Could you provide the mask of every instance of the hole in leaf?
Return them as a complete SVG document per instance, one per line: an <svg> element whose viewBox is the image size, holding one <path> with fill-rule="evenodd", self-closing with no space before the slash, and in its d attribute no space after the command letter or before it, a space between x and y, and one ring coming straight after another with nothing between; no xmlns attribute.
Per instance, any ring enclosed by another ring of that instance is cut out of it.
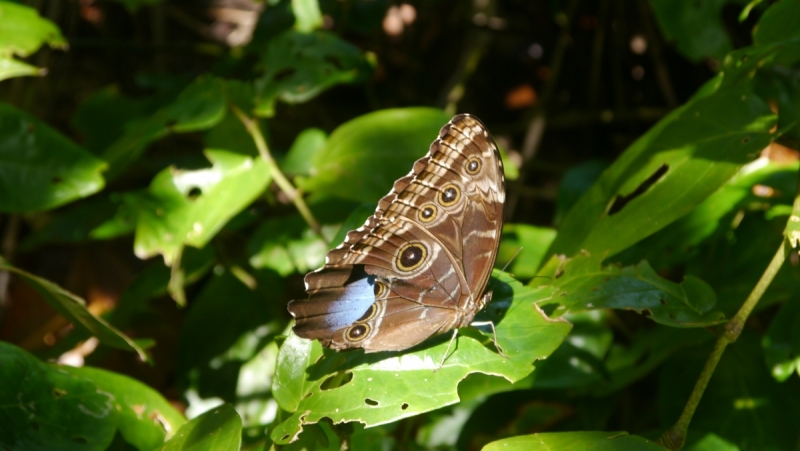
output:
<svg viewBox="0 0 800 451"><path fill-rule="evenodd" d="M53 388L52 393L54 397L54 398L58 399L59 398L67 393L65 390L57 388Z"/></svg>
<svg viewBox="0 0 800 451"><path fill-rule="evenodd" d="M312 396L313 393L311 392L307 393L303 398L304 399L306 399Z"/></svg>
<svg viewBox="0 0 800 451"><path fill-rule="evenodd" d="M404 403L401 405L401 409L404 410L405 410L409 407L408 403Z"/></svg>
<svg viewBox="0 0 800 451"><path fill-rule="evenodd" d="M190 200L194 200L200 196L201 194L202 196L202 190L198 187L192 187L187 194L187 196Z"/></svg>
<svg viewBox="0 0 800 451"><path fill-rule="evenodd" d="M289 439L289 434L287 434L281 437L281 441L285 441Z"/></svg>
<svg viewBox="0 0 800 451"><path fill-rule="evenodd" d="M36 431L37 431L41 428L40 427L39 423L35 421L31 421L30 424L31 427Z"/></svg>
<svg viewBox="0 0 800 451"><path fill-rule="evenodd" d="M353 373L349 371L341 371L332 375L325 380L320 386L320 390L328 390L337 388L347 384L351 381L353 377Z"/></svg>
<svg viewBox="0 0 800 451"><path fill-rule="evenodd" d="M77 436L72 438L73 441L80 444L87 444L88 442L87 438L81 436Z"/></svg>
<svg viewBox="0 0 800 451"><path fill-rule="evenodd" d="M296 73L295 68L284 68L277 72L273 79L275 80L273 81L279 82L287 79Z"/></svg>
<svg viewBox="0 0 800 451"><path fill-rule="evenodd" d="M380 403L376 401L369 398L365 398L364 403L371 406L378 406L379 404Z"/></svg>
<svg viewBox="0 0 800 451"><path fill-rule="evenodd" d="M662 164L654 173L640 184L634 191L627 195L617 195L614 199L608 211L608 215L610 216L615 214L622 210L629 202L643 194L660 179L666 174L669 168L668 164Z"/></svg>

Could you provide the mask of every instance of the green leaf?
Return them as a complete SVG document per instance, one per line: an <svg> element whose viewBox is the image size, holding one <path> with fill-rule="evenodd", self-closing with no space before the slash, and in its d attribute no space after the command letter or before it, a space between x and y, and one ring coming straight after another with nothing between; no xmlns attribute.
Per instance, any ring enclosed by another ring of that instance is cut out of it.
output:
<svg viewBox="0 0 800 451"><path fill-rule="evenodd" d="M298 185L306 191L323 193L364 203L375 202L388 193L396 179L408 173L415 161L425 155L431 144L438 136L439 129L451 119L441 110L429 108L405 108L384 110L360 116L338 127L330 136L323 150L317 153L312 161L311 176L306 179L298 179Z"/></svg>
<svg viewBox="0 0 800 451"><path fill-rule="evenodd" d="M554 257L539 275L551 277L558 291L553 298L542 301L542 305L559 304L556 312L578 312L604 308L629 309L641 313L646 310L650 313L649 318L659 323L675 327L704 327L725 321L721 312L712 311L716 303L716 295L710 286L696 277L687 276L680 285L659 277L645 260L634 266L621 268L615 265L601 267L603 257L584 254L572 259ZM534 279L531 284L543 285L542 279Z"/></svg>
<svg viewBox="0 0 800 451"><path fill-rule="evenodd" d="M129 445L145 450L153 449L174 433L185 420L172 406L153 389L125 376L90 367L76 368L44 363L22 350L8 343L0 342L0 377L4 382L0 387L0 448L12 449L105 450L117 431Z"/></svg>
<svg viewBox="0 0 800 451"><path fill-rule="evenodd" d="M4 1L0 3L0 16L3 20L3 25L0 29L0 55L8 56L15 55L26 57L34 53L45 43L53 47L65 48L67 43L56 25L50 21L41 17L35 8Z"/></svg>
<svg viewBox="0 0 800 451"><path fill-rule="evenodd" d="M120 137L103 152L103 156L110 164L109 178L115 178L129 165L138 159L150 143L165 136L170 132L183 133L211 128L223 119L226 113L225 84L223 80L205 76L197 79L184 89L174 101L161 108L152 115L129 123L124 134Z"/></svg>
<svg viewBox="0 0 800 451"><path fill-rule="evenodd" d="M371 73L372 69L357 47L328 32L318 31L306 34L293 30L287 30L270 40L260 59L260 65L264 70L264 74L256 82L256 106L255 111L257 115L267 117L274 115L275 101L279 99L284 102L294 104L307 102L334 85L345 83L353 83L367 78Z"/></svg>
<svg viewBox="0 0 800 451"><path fill-rule="evenodd" d="M11 78L22 76L35 76L42 75L46 72L36 67L14 59L0 56L0 81Z"/></svg>
<svg viewBox="0 0 800 451"><path fill-rule="evenodd" d="M616 254L664 227L693 209L732 178L741 166L755 158L772 139L770 130L776 119L764 100L753 94L747 82L737 83L735 77L746 71L742 69L710 82L684 106L671 113L628 148L600 177L565 217L560 230L548 253L574 255L582 249L594 254L610 251L610 255Z"/></svg>
<svg viewBox="0 0 800 451"><path fill-rule="evenodd" d="M729 37L722 19L722 9L728 3L743 4L747 1L739 0L652 0L652 5L661 30L667 39L675 42L679 51L695 63L711 57L721 59L733 48Z"/></svg>
<svg viewBox="0 0 800 451"><path fill-rule="evenodd" d="M302 33L309 33L316 29L321 27L323 23L323 19L318 0L292 0L292 10L296 19L295 28Z"/></svg>
<svg viewBox="0 0 800 451"><path fill-rule="evenodd" d="M315 128L309 128L302 131L297 137L286 155L281 162L280 166L283 172L287 174L298 175L308 175L312 168L312 162L316 154L324 148L327 140L327 134L322 130Z"/></svg>
<svg viewBox="0 0 800 451"><path fill-rule="evenodd" d="M242 422L234 408L227 403L211 410L193 419L182 426L173 437L158 450L165 451L239 451L241 443Z"/></svg>
<svg viewBox="0 0 800 451"><path fill-rule="evenodd" d="M713 433L707 433L702 438L695 442L687 445L684 449L687 451L740 451L740 448L734 444L725 440Z"/></svg>
<svg viewBox="0 0 800 451"><path fill-rule="evenodd" d="M303 424L315 423L325 416L335 423L343 421L359 421L369 426L387 423L458 402L457 386L469 373L481 373L502 377L513 383L533 372L532 362L546 357L556 349L571 328L569 322L549 320L535 305L535 301L553 294L548 288L532 289L523 286L504 273L496 272L489 289L493 291L493 303L475 321L492 320L496 326L498 344L510 358L504 358L498 354L491 339L491 331L481 332L471 328L461 329L456 342L440 368L452 334L446 334L405 352L366 354L362 352L340 353L330 350L323 352L319 344L290 335L281 349L272 391L281 408L294 413L274 430L271 436L276 443L286 443L296 438Z"/></svg>
<svg viewBox="0 0 800 451"><path fill-rule="evenodd" d="M154 114L159 109L159 101L164 102L163 95L158 95L140 99L133 99L123 95L117 86L109 86L93 92L83 100L72 118L73 127L78 131L83 138L83 145L94 154L99 155L125 132L127 125L135 120Z"/></svg>
<svg viewBox="0 0 800 451"><path fill-rule="evenodd" d="M284 276L297 272L304 273L321 266L328 251L328 241L322 239L307 226L303 218L298 215L269 219L260 225L247 243L247 247L250 265L258 269L269 268ZM339 227L326 225L322 227L323 236L330 237Z"/></svg>
<svg viewBox="0 0 800 451"><path fill-rule="evenodd" d="M141 258L147 258L158 253L162 254L168 266L177 257L185 245L203 248L229 220L262 193L271 179L270 172L264 160L221 150L208 150L204 152L213 165L209 168L196 170L182 170L167 168L156 176L147 191L127 194L123 199L136 213L136 230L134 252Z"/></svg>
<svg viewBox="0 0 800 451"><path fill-rule="evenodd" d="M105 164L44 123L25 113L15 109L8 104L0 103L0 211L9 212L29 212L49 209L92 194L103 188L104 182L101 172L107 168Z"/></svg>
<svg viewBox="0 0 800 451"><path fill-rule="evenodd" d="M794 449L797 444L797 433L800 429L800 407L796 401L800 386L800 378L792 378L782 383L775 382L763 362L763 357L757 336L746 328L737 341L726 348L709 382L692 419L691 429L697 433L711 432L743 449ZM660 368L659 380L669 382L659 384L658 389L659 416L663 425L672 424L680 414L695 384L695 377L686 377L687 374L699 375L711 351L711 347L694 345L676 355Z"/></svg>
<svg viewBox="0 0 800 451"><path fill-rule="evenodd" d="M99 339L103 344L120 349L137 352L142 360L149 360L144 350L133 340L100 318L93 315L88 311L84 300L49 281L12 266L0 258L0 270L8 271L17 275L36 291L57 311L76 326L82 328Z"/></svg>
<svg viewBox="0 0 800 451"><path fill-rule="evenodd" d="M508 271L519 279L527 280L535 276L548 248L556 236L556 230L549 228L538 227L525 224L504 224L503 232L497 259L496 266L502 268L509 263Z"/></svg>
<svg viewBox="0 0 800 451"><path fill-rule="evenodd" d="M568 451L577 450L608 451L664 451L665 448L641 437L629 435L625 432L553 432L549 433L541 433L504 439L493 442L484 447L482 451Z"/></svg>
<svg viewBox="0 0 800 451"><path fill-rule="evenodd" d="M761 342L766 362L771 371L773 377L779 382L783 382L795 373L800 374L800 300L795 298L785 302L772 320Z"/></svg>

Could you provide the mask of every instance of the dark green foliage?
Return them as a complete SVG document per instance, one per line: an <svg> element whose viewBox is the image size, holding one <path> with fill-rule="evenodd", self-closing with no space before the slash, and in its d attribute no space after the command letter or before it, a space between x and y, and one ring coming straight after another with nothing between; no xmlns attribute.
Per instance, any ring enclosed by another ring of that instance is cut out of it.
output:
<svg viewBox="0 0 800 451"><path fill-rule="evenodd" d="M237 27L218 21L207 27L181 2L134 0L69 3L71 19L43 18L32 8L0 0L0 437L0 450L238 450L538 449L657 450L656 440L679 418L713 346L755 286L781 243L793 248L746 323L741 337L724 352L690 425L684 450L796 450L800 441L800 290L798 158L800 135L800 1L653 0L646 2L425 2L277 0L243 6ZM475 318L496 325L463 328L400 352L336 352L293 335L286 303L304 296L303 275L323 264L326 253L366 219L397 178L407 174L455 111L477 114L502 147L509 201L498 260L490 282L493 302ZM121 23L137 30L124 41L109 32ZM41 74L38 65L54 70L48 78L8 78ZM38 50L47 57L22 61Z"/></svg>

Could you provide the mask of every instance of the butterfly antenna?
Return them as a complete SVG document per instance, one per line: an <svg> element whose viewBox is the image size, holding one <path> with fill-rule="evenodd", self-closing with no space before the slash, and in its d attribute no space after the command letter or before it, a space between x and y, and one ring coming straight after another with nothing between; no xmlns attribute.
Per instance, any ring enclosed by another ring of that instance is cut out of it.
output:
<svg viewBox="0 0 800 451"><path fill-rule="evenodd" d="M512 257L504 266L502 269L503 272L505 272L508 267L519 254L523 249L523 247L521 246Z"/></svg>

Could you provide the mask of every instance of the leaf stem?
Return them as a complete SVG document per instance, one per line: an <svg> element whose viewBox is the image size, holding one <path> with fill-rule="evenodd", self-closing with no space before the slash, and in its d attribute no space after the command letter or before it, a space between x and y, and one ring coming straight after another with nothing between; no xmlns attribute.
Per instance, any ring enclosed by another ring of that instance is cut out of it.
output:
<svg viewBox="0 0 800 451"><path fill-rule="evenodd" d="M245 127L247 131L251 136L256 146L261 157L267 164L271 172L276 183L281 190L293 203L310 228L320 237L327 242L323 237L320 226L308 207L299 191L291 183L281 171L271 153L256 120L248 116L239 108L231 102L230 106L232 110Z"/></svg>
<svg viewBox="0 0 800 451"><path fill-rule="evenodd" d="M743 329L744 325L750 314L769 286L784 262L786 253L789 249L787 241L783 240L768 266L746 300L734 317L726 325L722 335L718 338L710 355L696 383L684 410L675 424L658 439L659 443L673 450L678 450L682 448L685 442L687 429L689 425L706 387L726 347L737 340Z"/></svg>

